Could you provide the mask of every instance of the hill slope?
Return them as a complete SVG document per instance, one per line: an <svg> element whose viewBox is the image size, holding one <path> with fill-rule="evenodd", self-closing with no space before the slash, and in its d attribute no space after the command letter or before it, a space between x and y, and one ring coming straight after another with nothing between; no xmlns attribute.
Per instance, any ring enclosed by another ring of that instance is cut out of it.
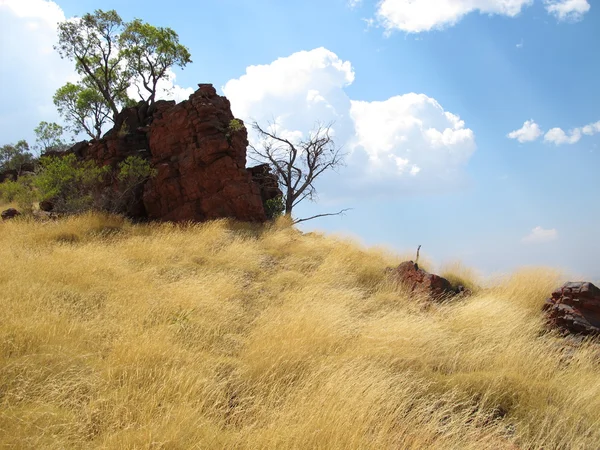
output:
<svg viewBox="0 0 600 450"><path fill-rule="evenodd" d="M561 282L556 275L543 270L519 272L499 286L480 290L471 298L444 305L430 305L423 300L410 298L385 280L383 269L402 260L381 250L366 250L349 241L313 234L304 235L282 222L266 228L220 221L191 226L133 225L113 217L90 215L48 223L17 221L0 223L0 406L0 446L19 448L447 448L596 448L600 438L600 361L597 343L571 343L545 331L540 309L545 297Z"/></svg>

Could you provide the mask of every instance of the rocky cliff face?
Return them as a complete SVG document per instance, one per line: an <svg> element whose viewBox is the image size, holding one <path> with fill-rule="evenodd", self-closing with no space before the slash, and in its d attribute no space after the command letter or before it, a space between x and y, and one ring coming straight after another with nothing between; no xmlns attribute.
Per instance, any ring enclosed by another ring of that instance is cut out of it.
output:
<svg viewBox="0 0 600 450"><path fill-rule="evenodd" d="M281 194L276 185L274 190L272 183L265 185L258 180L254 181L255 171L246 168L247 131L242 122L234 119L227 98L218 95L212 85L204 84L186 101L179 103L160 101L149 107L143 104L124 110L117 119L114 128L98 141L79 143L70 150L83 159L91 159L102 165L109 164L114 167L129 156L137 155L150 160L152 167L157 170L157 175L140 188L135 201L126 212L131 217L181 222L186 221L200 221L226 217L230 217L245 221L266 221L263 199ZM261 180L269 173L267 168L261 168Z"/></svg>

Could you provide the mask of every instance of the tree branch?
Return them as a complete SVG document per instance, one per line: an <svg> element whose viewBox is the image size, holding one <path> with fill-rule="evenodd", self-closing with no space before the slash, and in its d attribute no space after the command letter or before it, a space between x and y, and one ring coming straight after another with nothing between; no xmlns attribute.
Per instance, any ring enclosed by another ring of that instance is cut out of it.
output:
<svg viewBox="0 0 600 450"><path fill-rule="evenodd" d="M352 208L348 208L340 211L336 213L331 213L321 214L313 216L307 218L294 220L293 224L295 224L306 221L321 217L339 215L343 215L347 211L352 210Z"/></svg>

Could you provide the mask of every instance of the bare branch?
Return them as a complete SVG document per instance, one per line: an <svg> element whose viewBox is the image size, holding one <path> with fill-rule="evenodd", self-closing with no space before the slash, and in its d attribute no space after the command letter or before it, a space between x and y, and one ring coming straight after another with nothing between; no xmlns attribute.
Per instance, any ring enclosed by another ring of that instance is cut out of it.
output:
<svg viewBox="0 0 600 450"><path fill-rule="evenodd" d="M321 214L302 219L298 219L293 222L295 224L306 221L321 217L339 215L343 215L347 211L352 210L352 208L348 208L340 211L336 213L331 213Z"/></svg>

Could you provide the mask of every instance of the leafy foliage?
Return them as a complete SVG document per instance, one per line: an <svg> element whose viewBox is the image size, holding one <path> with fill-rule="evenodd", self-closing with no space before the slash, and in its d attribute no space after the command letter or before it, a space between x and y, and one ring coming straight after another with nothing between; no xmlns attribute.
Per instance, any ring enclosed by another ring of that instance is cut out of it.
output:
<svg viewBox="0 0 600 450"><path fill-rule="evenodd" d="M54 210L58 212L73 213L92 209L94 202L94 195L98 192L100 185L110 170L110 166L99 167L92 161L78 161L75 155L69 154L62 157L42 157L40 161L41 169L34 181L34 185L38 188L41 200L51 200L54 204Z"/></svg>
<svg viewBox="0 0 600 450"><path fill-rule="evenodd" d="M30 152L29 144L25 140L17 141L17 144L7 144L1 147L0 148L0 170L16 170L20 173L22 166L33 161L33 156Z"/></svg>
<svg viewBox="0 0 600 450"><path fill-rule="evenodd" d="M110 120L110 110L101 94L96 90L82 82L75 84L69 82L64 86L58 89L54 96L54 103L60 113L69 124L69 128L72 132L77 133L84 132L93 139L99 139L102 133L103 126Z"/></svg>
<svg viewBox="0 0 600 450"><path fill-rule="evenodd" d="M125 23L115 10L105 11L97 10L90 14L85 14L79 21L65 21L58 25L59 43L54 47L62 57L74 61L77 72L81 75L82 81L76 84L68 83L57 91L54 98L55 103L63 117L69 122L74 131L84 131L93 138L100 138L102 126L109 121L113 122L121 109L136 103L127 96L127 91L132 84L136 84L140 98L150 104L154 102L159 81L169 77L169 69L173 66L183 67L191 61L188 49L179 43L177 34L170 28L155 27L136 19L129 23Z"/></svg>
<svg viewBox="0 0 600 450"><path fill-rule="evenodd" d="M282 196L278 196L277 198L270 199L265 202L265 212L268 219L273 220L283 215L285 211L285 203Z"/></svg>
<svg viewBox="0 0 600 450"><path fill-rule="evenodd" d="M79 21L66 21L58 24L58 33L59 41L55 48L63 58L71 59L75 62L77 72L89 82L89 87L102 97L106 105L112 113L114 119L119 111L119 105L127 98L126 91L130 84L131 74L124 66L124 56L119 50L119 38L124 22L114 9L109 11L96 10L93 14L85 14Z"/></svg>
<svg viewBox="0 0 600 450"><path fill-rule="evenodd" d="M138 93L141 99L151 104L155 101L158 82L168 77L168 71L170 67L175 66L182 67L191 62L191 56L187 48L180 44L177 33L170 28L156 27L144 22L138 18L127 24L120 38L121 54L127 62L130 73L139 79L146 92L145 95L138 85Z"/></svg>
<svg viewBox="0 0 600 450"><path fill-rule="evenodd" d="M67 145L62 139L62 136L64 132L64 128L60 125L56 123L50 123L43 121L34 129L36 136L36 147L40 154L43 154L49 151L62 151L66 149Z"/></svg>
<svg viewBox="0 0 600 450"><path fill-rule="evenodd" d="M231 120L228 127L230 132L237 132L241 131L244 127L244 126L240 120L235 118Z"/></svg>
<svg viewBox="0 0 600 450"><path fill-rule="evenodd" d="M119 164L118 180L128 186L134 185L143 182L152 177L156 176L157 170L151 167L150 162L143 158L136 156L130 156Z"/></svg>

